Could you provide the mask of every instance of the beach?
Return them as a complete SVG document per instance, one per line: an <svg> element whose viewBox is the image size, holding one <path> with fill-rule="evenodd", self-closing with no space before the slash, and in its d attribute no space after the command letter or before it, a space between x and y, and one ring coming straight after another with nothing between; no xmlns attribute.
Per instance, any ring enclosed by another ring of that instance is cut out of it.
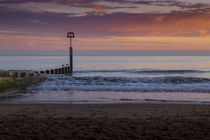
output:
<svg viewBox="0 0 210 140"><path fill-rule="evenodd" d="M44 0L0 0L0 132L0 140L210 140L210 0Z"/></svg>
<svg viewBox="0 0 210 140"><path fill-rule="evenodd" d="M0 115L0 139L210 139L210 105L206 104L143 104L131 103L129 104L1 104L0 107L1 112Z"/></svg>
<svg viewBox="0 0 210 140"><path fill-rule="evenodd" d="M0 96L0 139L18 139L22 140L35 139L66 139L70 140L91 139L101 140L105 139L109 140L128 139L186 139L210 139L210 76L209 57L202 56L198 57L184 56L180 57L170 56L111 56L75 56L76 65L73 76L63 76L47 77L41 82L17 91L5 91ZM0 56L1 70L14 70L37 71L59 67L59 63L67 64L68 56L28 56ZM9 65L7 60L11 60L11 64L16 63L18 65Z"/></svg>

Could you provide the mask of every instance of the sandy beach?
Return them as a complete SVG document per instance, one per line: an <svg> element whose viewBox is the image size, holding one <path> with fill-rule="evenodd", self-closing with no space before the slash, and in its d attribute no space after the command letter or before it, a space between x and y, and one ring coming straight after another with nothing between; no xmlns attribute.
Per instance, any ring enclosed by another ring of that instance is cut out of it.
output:
<svg viewBox="0 0 210 140"><path fill-rule="evenodd" d="M210 105L192 104L0 104L0 139L210 139Z"/></svg>

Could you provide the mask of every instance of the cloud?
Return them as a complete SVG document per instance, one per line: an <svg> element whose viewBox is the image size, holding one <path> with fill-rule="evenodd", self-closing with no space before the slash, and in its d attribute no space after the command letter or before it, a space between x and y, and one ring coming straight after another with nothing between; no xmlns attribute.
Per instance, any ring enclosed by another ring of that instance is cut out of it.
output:
<svg viewBox="0 0 210 140"><path fill-rule="evenodd" d="M125 49L129 49L129 45L136 49L139 48L139 44L143 45L139 49L147 49L150 45L152 50L153 48L164 49L171 45L182 47L187 44L183 39L179 44L179 39L168 42L167 41L159 42L153 37L178 38L176 37L185 38L193 37L186 41L192 41L193 39L204 38L204 39L198 43L205 42L203 49L207 47L209 42L205 41L210 35L210 10L209 3L199 3L185 0L181 2L173 0L108 0L104 1L94 0L48 0L44 1L38 0L9 0L11 1L1 0L0 3L0 33L1 39L0 50L6 46L12 46L33 49L46 49L51 47L54 49L65 49L66 44L65 41L67 31L74 31L79 43L77 44L79 49L83 49L86 47L90 49L97 49L99 45L101 49L106 48L112 49L114 45L119 49L121 45ZM194 44L190 43L193 49L196 49L196 40ZM146 40L153 38L153 41ZM158 45L154 45L156 41Z"/></svg>
<svg viewBox="0 0 210 140"><path fill-rule="evenodd" d="M99 15L94 13L90 11L87 15L83 16L77 16L73 14L69 16L70 13L56 12L48 12L48 10L41 12L27 12L22 10L16 11L10 9L4 8L0 8L0 17L5 20L0 20L0 30L9 30L24 34L26 33L22 31L30 32L30 34L39 35L39 34L48 33L54 36L60 36L64 33L70 30L74 30L81 36L110 36L115 35L122 36L127 35L134 36L138 35L139 36L210 36L210 13L204 10L200 11L176 11L168 13L115 13L105 13L108 11L98 10L104 15ZM99 6L98 9L103 9L104 7ZM63 8L58 6L57 8ZM61 10L65 11L65 8ZM67 6L66 10L68 10Z"/></svg>
<svg viewBox="0 0 210 140"><path fill-rule="evenodd" d="M108 8L104 6L96 4L92 4L94 5L92 6L94 10L98 13L107 14L108 12Z"/></svg>
<svg viewBox="0 0 210 140"><path fill-rule="evenodd" d="M209 36L210 34L210 14L206 13L193 13L177 12L179 13L174 12L176 13L162 14L135 14L137 15L131 14L133 15L128 16L128 18L123 20L118 18L118 20L116 24L118 26L112 26L111 31L115 32L119 32L131 35L150 36ZM119 24L123 22L124 20L124 24ZM131 22L134 21L136 22Z"/></svg>
<svg viewBox="0 0 210 140"><path fill-rule="evenodd" d="M12 9L22 9L34 12L49 12L64 13L72 15L76 15L85 16L94 12L95 12L95 14L101 13L105 14L114 13L164 13L169 13L175 11L183 11L201 10L205 9L210 8L210 2L202 1L203 0L191 1L185 0L181 1L175 0L44 0L46 1L40 0L3 0L1 1L0 2L0 6L5 6ZM78 8L79 10L76 9Z"/></svg>

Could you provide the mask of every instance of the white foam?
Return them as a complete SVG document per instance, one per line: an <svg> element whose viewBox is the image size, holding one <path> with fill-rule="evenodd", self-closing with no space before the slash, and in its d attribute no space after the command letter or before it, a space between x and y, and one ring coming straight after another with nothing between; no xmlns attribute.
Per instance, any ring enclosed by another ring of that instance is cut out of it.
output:
<svg viewBox="0 0 210 140"><path fill-rule="evenodd" d="M33 87L28 88L28 90L35 91L90 91L110 91L117 92L115 91L126 92L193 92L210 93L210 79L206 78L186 77L173 77L175 76L169 77L142 77L138 78L132 77L103 77L99 76L87 77L69 77L65 76L67 77L57 77L49 78L44 82L41 85Z"/></svg>

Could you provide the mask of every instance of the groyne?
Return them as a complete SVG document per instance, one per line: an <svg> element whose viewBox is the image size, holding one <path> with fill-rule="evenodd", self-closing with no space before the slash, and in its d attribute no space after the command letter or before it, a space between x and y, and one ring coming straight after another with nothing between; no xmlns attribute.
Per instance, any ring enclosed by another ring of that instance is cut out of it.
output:
<svg viewBox="0 0 210 140"><path fill-rule="evenodd" d="M48 77L51 76L55 76L70 75L70 77L73 73L73 72L70 66L66 65L68 66L63 66L59 68L52 69L48 69L43 71L40 71L39 74L43 74Z"/></svg>
<svg viewBox="0 0 210 140"><path fill-rule="evenodd" d="M5 92L5 90L12 89L23 89L26 87L33 85L33 84L38 83L44 80L46 77L59 76L67 75L72 76L73 71L69 65L64 66L63 64L62 67L53 69L49 69L37 72L33 72L15 71L0 71L0 93Z"/></svg>
<svg viewBox="0 0 210 140"><path fill-rule="evenodd" d="M0 71L0 93L2 93L13 90L20 90L32 85L40 82L46 78L46 75L44 74L33 72L23 72L7 71Z"/></svg>

